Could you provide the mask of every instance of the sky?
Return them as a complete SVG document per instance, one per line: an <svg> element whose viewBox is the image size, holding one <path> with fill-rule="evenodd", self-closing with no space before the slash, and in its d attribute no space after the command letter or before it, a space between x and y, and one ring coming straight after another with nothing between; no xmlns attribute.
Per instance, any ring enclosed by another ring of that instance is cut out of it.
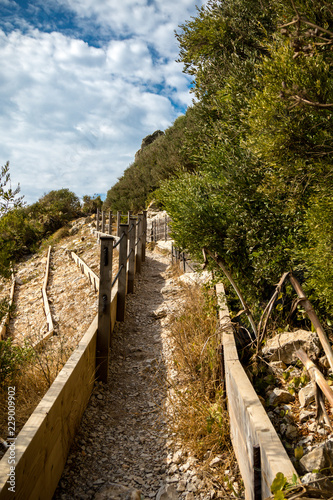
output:
<svg viewBox="0 0 333 500"><path fill-rule="evenodd" d="M189 91L191 79L182 72L182 64L176 62L179 51L175 33L184 22L194 16L205 0L0 0L0 166L9 161L12 188L19 184L26 203L31 204L49 191L67 188L81 198L85 195L105 194L133 161L144 137L158 129L165 131L193 100Z"/></svg>

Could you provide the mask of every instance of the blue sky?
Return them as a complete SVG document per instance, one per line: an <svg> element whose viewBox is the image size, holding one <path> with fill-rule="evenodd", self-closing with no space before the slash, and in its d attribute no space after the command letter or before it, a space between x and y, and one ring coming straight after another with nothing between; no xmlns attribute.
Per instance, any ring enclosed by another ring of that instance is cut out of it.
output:
<svg viewBox="0 0 333 500"><path fill-rule="evenodd" d="M85 194L105 193L118 179L133 160L143 138L158 129L164 130L191 104L190 79L182 73L182 66L176 63L178 48L174 33L178 26L196 14L196 5L201 6L203 1L175 0L0 0L0 166L9 160L12 185L19 183L26 202L32 203L50 190L68 188L81 197Z"/></svg>

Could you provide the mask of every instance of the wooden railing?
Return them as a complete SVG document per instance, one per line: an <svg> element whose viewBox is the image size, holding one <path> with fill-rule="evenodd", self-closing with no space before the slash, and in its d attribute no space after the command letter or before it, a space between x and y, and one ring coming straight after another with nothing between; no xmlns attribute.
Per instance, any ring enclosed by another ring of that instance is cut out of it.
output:
<svg viewBox="0 0 333 500"><path fill-rule="evenodd" d="M297 475L293 465L270 420L239 360L235 340L227 306L225 300L224 286L218 283L216 290L219 306L219 318L223 351L225 384L230 424L231 439L240 470L244 483L246 500L259 500L269 497L271 493L270 487L277 473L283 473L285 477L291 480L293 474Z"/></svg>
<svg viewBox="0 0 333 500"><path fill-rule="evenodd" d="M146 216L144 212L136 218L130 217L130 224L120 224L121 237L114 237L101 232L97 233L100 243L100 278L76 255L75 259L82 271L89 275L94 286L99 287L99 298L98 313L74 352L65 365L46 394L0 461L0 499L34 500L40 498L47 500L52 498L66 462L71 443L74 437L89 399L96 378L105 382L108 378L108 363L110 354L111 336L116 321L123 321L125 314L125 293L132 293L135 273L139 272L145 255L146 229ZM115 278L111 281L114 248L119 250L119 265Z"/></svg>

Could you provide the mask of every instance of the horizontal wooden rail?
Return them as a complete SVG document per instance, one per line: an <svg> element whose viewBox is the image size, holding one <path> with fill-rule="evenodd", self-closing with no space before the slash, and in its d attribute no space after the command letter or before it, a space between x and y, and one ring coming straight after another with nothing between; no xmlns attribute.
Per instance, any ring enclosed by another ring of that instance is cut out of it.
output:
<svg viewBox="0 0 333 500"><path fill-rule="evenodd" d="M51 313L47 296L47 287L49 275L50 265L50 259L52 247L50 246L49 246L47 258L46 268L43 286L42 288L42 292L44 308L48 329L47 333L45 334L41 340L43 342L53 335L54 327Z"/></svg>
<svg viewBox="0 0 333 500"><path fill-rule="evenodd" d="M271 496L270 487L277 473L281 472L290 480L293 474L297 474L278 436L239 360L228 310L225 301L224 288L222 284L217 284L216 289L220 307L219 311L220 325L222 332L223 349L225 369L225 378L230 424L231 438L245 487L245 500L254 500L258 497L254 487L258 482L258 473L255 469L254 461L260 448L260 469L262 498Z"/></svg>
<svg viewBox="0 0 333 500"><path fill-rule="evenodd" d="M84 261L83 259L73 252L71 252L70 256L76 263L83 273L88 277L90 283L93 284L95 292L99 289L99 278L89 267Z"/></svg>

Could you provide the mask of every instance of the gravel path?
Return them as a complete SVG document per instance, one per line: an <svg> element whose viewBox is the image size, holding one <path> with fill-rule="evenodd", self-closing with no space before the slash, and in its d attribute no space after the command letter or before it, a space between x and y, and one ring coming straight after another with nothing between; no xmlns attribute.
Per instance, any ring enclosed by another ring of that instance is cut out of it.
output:
<svg viewBox="0 0 333 500"><path fill-rule="evenodd" d="M168 270L169 259L157 252L148 252L142 274L137 276L134 295L128 295L125 323L117 324L113 336L110 369L110 379L108 384L96 384L71 450L65 469L54 496L54 500L118 498L154 498L171 499L184 498L188 500L196 498L209 499L219 496L218 491L205 478L196 460L175 446L174 439L168 428L165 408L167 395L166 375L172 376L172 348L168 340L168 317L182 302L181 286Z"/></svg>

